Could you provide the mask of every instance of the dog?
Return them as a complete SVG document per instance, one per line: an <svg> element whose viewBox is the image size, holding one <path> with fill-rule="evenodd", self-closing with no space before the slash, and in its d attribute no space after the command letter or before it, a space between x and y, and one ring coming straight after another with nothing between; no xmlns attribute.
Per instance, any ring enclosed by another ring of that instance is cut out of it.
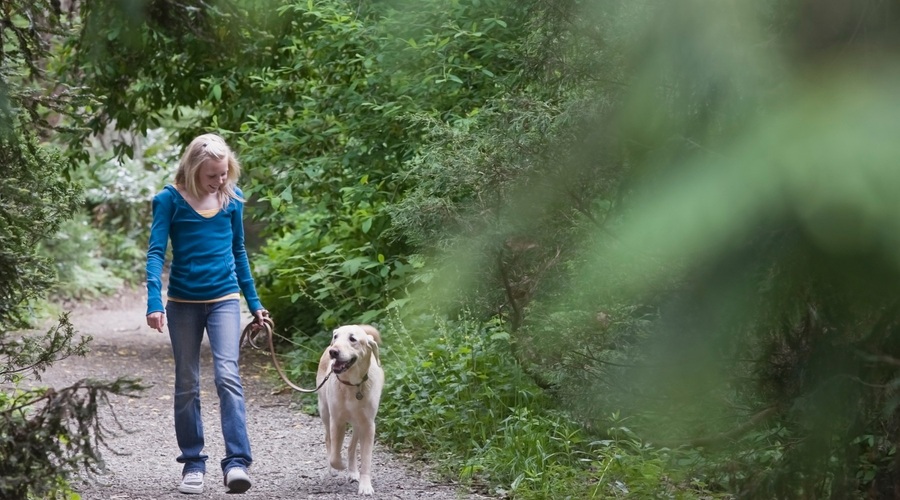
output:
<svg viewBox="0 0 900 500"><path fill-rule="evenodd" d="M381 340L379 331L371 325L344 325L334 330L331 343L321 356L317 370L316 383L320 388L318 392L318 405L325 432L325 444L329 471L332 476L347 468L351 481L359 480L358 494L363 495L374 495L372 483L372 462L375 433L375 418L378 411L384 382L384 373L380 362L379 347ZM352 435L348 448L349 470L341 454L348 423L352 428ZM356 445L360 445L360 466L357 470Z"/></svg>

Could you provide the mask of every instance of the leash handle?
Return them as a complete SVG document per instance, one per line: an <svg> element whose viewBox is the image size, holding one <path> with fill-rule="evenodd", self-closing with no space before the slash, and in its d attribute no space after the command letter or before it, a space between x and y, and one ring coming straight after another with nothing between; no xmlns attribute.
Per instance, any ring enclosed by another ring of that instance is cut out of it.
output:
<svg viewBox="0 0 900 500"><path fill-rule="evenodd" d="M282 380L292 389L298 392L305 393L316 393L327 381L333 372L331 369L319 385L314 389L306 389L299 386L290 381L283 369L277 357L274 345L274 323L271 318L265 317L261 326L256 320L247 325L242 332L240 343L241 346L249 344L254 349L261 349L256 340L260 333L265 329L268 339L268 346L272 360L277 372Z"/></svg>

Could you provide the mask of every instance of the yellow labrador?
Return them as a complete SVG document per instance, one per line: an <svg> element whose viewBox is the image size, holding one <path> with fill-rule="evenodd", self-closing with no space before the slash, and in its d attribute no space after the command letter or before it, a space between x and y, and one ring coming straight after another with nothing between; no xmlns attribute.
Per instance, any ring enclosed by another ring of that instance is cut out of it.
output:
<svg viewBox="0 0 900 500"><path fill-rule="evenodd" d="M334 330L331 344L322 354L318 367L316 381L318 387L331 372L329 379L318 391L318 404L325 431L325 442L330 474L334 475L348 467L340 455L348 423L353 429L348 451L350 480L359 480L358 494L371 496L374 492L371 482L371 471L375 432L375 417L377 413L384 381L384 373L381 367L379 354L380 334L377 329L369 325L345 325ZM360 466L358 471L356 449L358 442L360 446Z"/></svg>

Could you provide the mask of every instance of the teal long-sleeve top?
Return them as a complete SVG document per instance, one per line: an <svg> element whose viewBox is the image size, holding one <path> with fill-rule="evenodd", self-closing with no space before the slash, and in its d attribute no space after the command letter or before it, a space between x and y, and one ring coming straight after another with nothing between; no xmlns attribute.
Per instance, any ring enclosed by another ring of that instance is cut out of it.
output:
<svg viewBox="0 0 900 500"><path fill-rule="evenodd" d="M205 218L193 209L173 185L168 185L152 199L153 219L150 234L146 270L148 297L147 314L165 311L161 295L162 284L161 277L168 243L171 239L173 257L169 272L168 297L189 301L208 301L241 291L252 314L262 308L251 273L249 261L244 243L243 216L243 203L234 199L213 217ZM242 191L236 189L237 195L243 198Z"/></svg>

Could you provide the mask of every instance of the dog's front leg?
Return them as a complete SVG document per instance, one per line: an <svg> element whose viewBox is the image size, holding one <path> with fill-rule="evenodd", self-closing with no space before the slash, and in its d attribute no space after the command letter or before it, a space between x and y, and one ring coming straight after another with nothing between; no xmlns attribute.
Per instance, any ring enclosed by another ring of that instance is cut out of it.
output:
<svg viewBox="0 0 900 500"><path fill-rule="evenodd" d="M358 481L360 477L357 464L357 445L359 438L359 434L357 430L357 426L354 425L350 441L348 447L348 467L349 477L351 481Z"/></svg>
<svg viewBox="0 0 900 500"><path fill-rule="evenodd" d="M330 451L332 447L331 442L330 419L327 405L323 404L322 400L320 398L319 403L319 408L324 430L324 438L326 450L326 460L330 455Z"/></svg>
<svg viewBox="0 0 900 500"><path fill-rule="evenodd" d="M370 426L363 426L359 433L360 453L361 457L360 462L359 486L358 493L361 495L371 495L375 493L371 481L372 477L371 472L374 447L375 428L374 424Z"/></svg>
<svg viewBox="0 0 900 500"><path fill-rule="evenodd" d="M333 420L329 424L330 432L330 445L327 450L330 471L332 475L336 475L338 471L346 469L346 465L341 457L341 453L346 430L346 424L337 422Z"/></svg>

